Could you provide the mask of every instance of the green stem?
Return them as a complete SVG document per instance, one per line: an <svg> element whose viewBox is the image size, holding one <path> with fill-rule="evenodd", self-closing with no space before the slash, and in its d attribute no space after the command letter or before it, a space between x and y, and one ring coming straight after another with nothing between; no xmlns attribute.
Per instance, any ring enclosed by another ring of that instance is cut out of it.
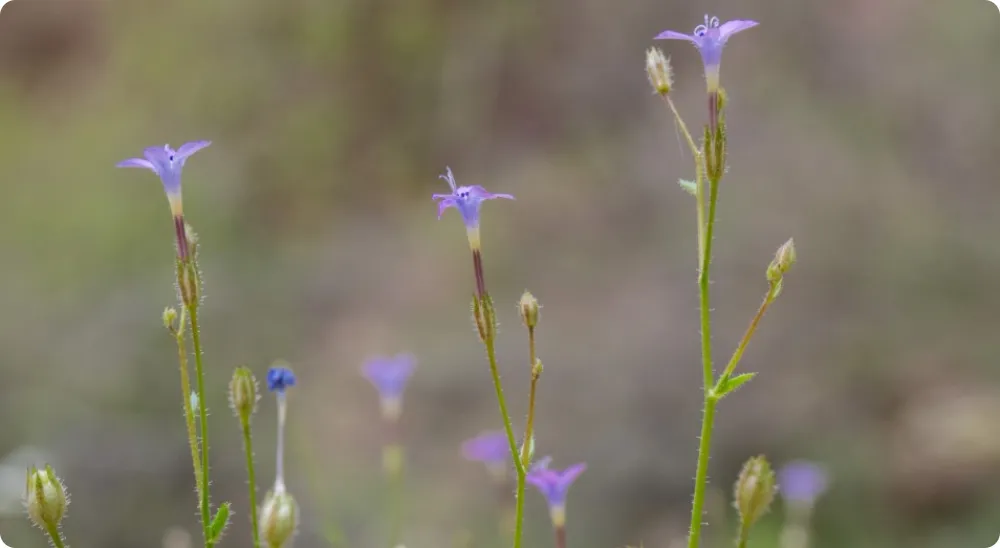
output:
<svg viewBox="0 0 1000 548"><path fill-rule="evenodd" d="M209 537L208 528L210 523L209 470L209 446L204 374L203 362L197 311L197 306L187 306L190 319L192 340L195 362L197 389L199 400L199 415L201 438L201 481L203 486L200 504L201 516L205 533L205 542L206 548L211 548L214 544Z"/></svg>
<svg viewBox="0 0 1000 548"><path fill-rule="evenodd" d="M47 532L50 537L55 548L65 548L63 540L56 526L55 525L47 524L46 527Z"/></svg>
<svg viewBox="0 0 1000 548"><path fill-rule="evenodd" d="M523 504L525 485L525 468L520 458L507 407L498 370L495 349L495 341L491 334L484 342L486 349L499 406L502 416L512 458L514 462L517 475L516 506L515 513L515 529L513 547L517 548L521 547L523 512Z"/></svg>
<svg viewBox="0 0 1000 548"><path fill-rule="evenodd" d="M770 305L774 300L777 287L777 283L771 283L767 294L761 304L723 372L714 388L717 392L722 383L731 376L736 367L739 363L748 344L752 338L760 322Z"/></svg>
<svg viewBox="0 0 1000 548"><path fill-rule="evenodd" d="M255 477L254 455L253 451L251 430L249 417L241 417L240 419L246 456L246 464L248 476L250 516L252 528L252 536L254 548L260 548L256 495L257 487Z"/></svg>
<svg viewBox="0 0 1000 548"><path fill-rule="evenodd" d="M179 367L181 382L183 409L188 439L196 483L196 492L200 503L205 488L202 480L200 456L201 451L191 402L191 386L188 365L188 358L183 330L186 322L186 308L182 308L178 331L174 332L178 351ZM205 522L203 526L203 533L207 536L209 523Z"/></svg>
<svg viewBox="0 0 1000 548"><path fill-rule="evenodd" d="M537 382L539 377L535 370L536 358L535 332L534 327L528 327L529 341L529 360L531 371L531 379L529 397L529 402L525 433L520 456L522 464L525 467L529 465L531 444L533 433Z"/></svg>
<svg viewBox="0 0 1000 548"><path fill-rule="evenodd" d="M394 470L389 479L390 483L389 487L390 491L390 537L389 548L394 548L400 545L400 539L402 534L403 516L403 477L402 468ZM397 451L401 451L401 447L397 445L391 449Z"/></svg>
<svg viewBox="0 0 1000 548"><path fill-rule="evenodd" d="M749 536L750 529L749 527L741 526L739 536L737 540L737 548L746 548Z"/></svg>
<svg viewBox="0 0 1000 548"><path fill-rule="evenodd" d="M695 168L698 238L698 260L700 266L704 261L706 244L705 243L704 170L705 172L703 155L693 138L675 105L667 94L664 99L682 133L695 161Z"/></svg>
<svg viewBox="0 0 1000 548"><path fill-rule="evenodd" d="M704 383L704 410L690 526L688 548L698 548L700 539L704 501L707 484L707 471L711 446L711 439L714 426L714 416L717 399L713 387L714 376L711 351L711 317L709 293L709 275L716 206L718 194L718 179L709 180L710 191L707 220L704 230L704 252L701 258L699 277L700 314L702 346L702 360ZM697 204L700 212L704 206L703 199Z"/></svg>

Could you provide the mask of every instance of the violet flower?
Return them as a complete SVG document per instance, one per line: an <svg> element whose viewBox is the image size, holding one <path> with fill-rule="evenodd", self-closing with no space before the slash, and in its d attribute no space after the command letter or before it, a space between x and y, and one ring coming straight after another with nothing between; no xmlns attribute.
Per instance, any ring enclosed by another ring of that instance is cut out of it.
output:
<svg viewBox="0 0 1000 548"><path fill-rule="evenodd" d="M816 500L827 488L829 480L827 472L818 464L802 460L790 462L778 471L778 489L784 499L789 502L806 506L812 506Z"/></svg>
<svg viewBox="0 0 1000 548"><path fill-rule="evenodd" d="M362 373L372 384L379 394L382 413L387 420L393 421L397 420L401 412L403 393L416 365L416 360L411 354L400 354L393 356L380 356L369 359L362 367Z"/></svg>
<svg viewBox="0 0 1000 548"><path fill-rule="evenodd" d="M483 432L476 436L463 442L461 446L462 455L468 460L483 463L492 476L499 481L507 475L508 465L512 463L512 458L507 437L503 430Z"/></svg>
<svg viewBox="0 0 1000 548"><path fill-rule="evenodd" d="M559 531L565 527L565 507L568 490L572 484L586 469L586 463L574 464L561 471L548 469L552 457L545 457L536 463L527 474L526 480L537 488L545 498L549 506L553 526Z"/></svg>
<svg viewBox="0 0 1000 548"><path fill-rule="evenodd" d="M269 391L276 392L282 396L288 387L296 386L296 378L292 370L287 367L279 366L277 367L271 367L268 371L266 380Z"/></svg>
<svg viewBox="0 0 1000 548"><path fill-rule="evenodd" d="M732 20L720 24L719 18L705 15L704 23L697 26L690 35L669 30L661 32L654 39L674 39L691 41L700 52L703 61L708 92L713 95L718 91L720 80L719 76L722 51L728 40L731 36L741 31L757 26L757 22L750 20Z"/></svg>
<svg viewBox="0 0 1000 548"><path fill-rule="evenodd" d="M182 215L181 188L181 172L186 160L196 152L210 145L211 141L192 141L182 145L175 151L168 145L148 147L144 151L144 158L131 158L120 162L115 166L123 168L129 167L149 169L159 176L170 203L171 211L175 217Z"/></svg>
<svg viewBox="0 0 1000 548"><path fill-rule="evenodd" d="M442 217L445 210L452 207L459 211L466 227L468 237L471 249L476 252L480 248L479 225L480 209L483 201L499 198L514 200L513 196L509 194L494 194L487 191L481 186L477 185L469 186L458 186L449 166L447 172L439 177L447 181L452 190L451 194L435 194L431 197L438 202L438 220Z"/></svg>

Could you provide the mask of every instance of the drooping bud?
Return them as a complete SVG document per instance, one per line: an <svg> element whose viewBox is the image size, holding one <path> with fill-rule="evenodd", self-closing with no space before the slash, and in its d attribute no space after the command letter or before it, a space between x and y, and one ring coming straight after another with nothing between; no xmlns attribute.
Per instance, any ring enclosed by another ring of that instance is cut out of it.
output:
<svg viewBox="0 0 1000 548"><path fill-rule="evenodd" d="M761 517L768 511L775 494L775 476L766 458L762 455L750 458L744 465L734 488L734 507L738 510L742 530L747 531Z"/></svg>
<svg viewBox="0 0 1000 548"><path fill-rule="evenodd" d="M530 292L525 291L521 297L518 306L521 318L524 325L530 329L536 327L539 317L539 304L536 298Z"/></svg>
<svg viewBox="0 0 1000 548"><path fill-rule="evenodd" d="M298 517L298 509L297 504L292 496L284 490L279 490L268 494L261 509L260 518L260 530L261 536L269 548L283 548L296 532Z"/></svg>
<svg viewBox="0 0 1000 548"><path fill-rule="evenodd" d="M669 60L659 48L651 48L647 51L646 62L646 70L650 83L657 94L664 96L668 94L672 88L673 78L672 70Z"/></svg>
<svg viewBox="0 0 1000 548"><path fill-rule="evenodd" d="M239 367L234 370L232 378L229 385L229 397L230 405L235 415L243 421L248 421L250 416L256 411L256 404L260 397L258 387L258 383L249 368L245 367Z"/></svg>
<svg viewBox="0 0 1000 548"><path fill-rule="evenodd" d="M168 307L163 311L162 319L164 327L172 333L176 333L176 328L175 323L177 319L177 310L172 307Z"/></svg>
<svg viewBox="0 0 1000 548"><path fill-rule="evenodd" d="M42 530L49 531L57 529L65 514L68 503L68 498L61 480L56 476L51 467L47 465L44 469L40 470L33 466L28 470L25 500L28 515L31 521Z"/></svg>
<svg viewBox="0 0 1000 548"><path fill-rule="evenodd" d="M780 280L786 272L788 272L796 260L796 252L793 239L788 239L776 252L775 257L770 264L767 270L767 278L769 282L776 282Z"/></svg>

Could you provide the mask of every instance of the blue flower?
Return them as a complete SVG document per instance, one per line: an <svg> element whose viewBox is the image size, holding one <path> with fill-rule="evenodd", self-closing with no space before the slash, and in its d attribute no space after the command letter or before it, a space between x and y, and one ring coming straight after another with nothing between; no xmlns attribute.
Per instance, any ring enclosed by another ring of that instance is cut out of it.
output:
<svg viewBox="0 0 1000 548"><path fill-rule="evenodd" d="M537 488L545 498L549 506L553 525L557 528L562 528L565 523L565 504L568 490L573 483L586 469L586 463L574 464L561 471L552 470L547 467L551 461L551 457L545 457L533 466L526 476L526 480Z"/></svg>
<svg viewBox="0 0 1000 548"><path fill-rule="evenodd" d="M499 198L514 200L513 196L509 194L495 194L487 191L480 185L466 186L458 186L449 166L447 172L439 177L447 181L452 190L451 194L433 194L432 199L438 201L438 220L446 210L453 207L459 211L467 230L471 246L474 250L479 249L479 227L480 209L483 201Z"/></svg>
<svg viewBox="0 0 1000 548"><path fill-rule="evenodd" d="M289 387L295 386L296 382L296 378L292 370L287 367L279 366L277 367L271 367L268 371L266 380L269 391L276 392L279 394L284 394L285 390Z"/></svg>
<svg viewBox="0 0 1000 548"><path fill-rule="evenodd" d="M416 365L416 360L412 355L402 353L391 357L385 356L374 357L365 362L362 367L362 374L370 381L377 391L380 397L383 415L388 419L395 420L400 414L403 393Z"/></svg>
<svg viewBox="0 0 1000 548"><path fill-rule="evenodd" d="M669 39L686 40L693 43L699 51L703 61L709 94L718 92L719 82L719 73L722 51L728 40L734 34L758 25L757 21L747 20L734 20L721 23L718 17L711 17L705 14L705 22L694 29L691 35L669 30L661 32L654 39Z"/></svg>
<svg viewBox="0 0 1000 548"><path fill-rule="evenodd" d="M493 431L483 432L476 436L463 442L461 447L464 458L471 461L483 462L488 465L501 465L505 466L512 461L509 443L504 430Z"/></svg>
<svg viewBox="0 0 1000 548"><path fill-rule="evenodd" d="M176 151L168 145L149 147L144 150L144 158L130 158L118 163L117 167L128 167L149 169L160 177L174 216L182 216L181 187L181 175L182 169L187 159L196 152L210 145L211 141L194 141L183 144Z"/></svg>
<svg viewBox="0 0 1000 548"><path fill-rule="evenodd" d="M779 470L778 475L779 491L784 499L790 502L808 505L812 505L815 501L827 488L829 479L825 470L817 464L806 461L792 461Z"/></svg>

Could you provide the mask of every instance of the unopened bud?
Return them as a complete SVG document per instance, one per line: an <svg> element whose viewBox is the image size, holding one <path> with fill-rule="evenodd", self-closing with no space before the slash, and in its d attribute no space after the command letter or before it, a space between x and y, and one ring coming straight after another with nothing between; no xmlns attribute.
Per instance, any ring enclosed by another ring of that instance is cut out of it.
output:
<svg viewBox="0 0 1000 548"><path fill-rule="evenodd" d="M249 368L245 367L239 367L234 370L232 378L229 385L229 397L230 405L237 417L244 421L249 420L249 417L256 411L256 404L259 399L258 383Z"/></svg>
<svg viewBox="0 0 1000 548"><path fill-rule="evenodd" d="M666 96L671 91L673 80L673 75L669 60L659 48L651 48L647 51L646 62L646 70L650 83L657 94Z"/></svg>
<svg viewBox="0 0 1000 548"><path fill-rule="evenodd" d="M260 518L260 529L261 535L269 548L282 548L289 541L296 531L298 516L298 507L293 497L282 489L268 494L261 509Z"/></svg>
<svg viewBox="0 0 1000 548"><path fill-rule="evenodd" d="M777 251L774 258L767 269L767 278L769 282L775 282L781 279L784 274L789 270L796 260L796 253L793 239L788 239Z"/></svg>
<svg viewBox="0 0 1000 548"><path fill-rule="evenodd" d="M47 531L58 527L65 514L68 503L68 499L61 481L54 473L51 467L47 465L44 469L40 470L33 466L28 470L25 500L28 515L31 521L40 528Z"/></svg>
<svg viewBox="0 0 1000 548"><path fill-rule="evenodd" d="M164 311L162 316L162 320L165 328L172 332L174 332L176 329L175 323L177 318L177 310L172 307L167 307Z"/></svg>
<svg viewBox="0 0 1000 548"><path fill-rule="evenodd" d="M539 304L536 298L530 292L525 291L521 297L518 306L522 321L526 327L533 328L537 325L539 316Z"/></svg>
<svg viewBox="0 0 1000 548"><path fill-rule="evenodd" d="M734 489L734 505L739 514L742 529L747 530L762 516L768 511L775 494L775 476L766 458L763 455L751 458L744 464Z"/></svg>

